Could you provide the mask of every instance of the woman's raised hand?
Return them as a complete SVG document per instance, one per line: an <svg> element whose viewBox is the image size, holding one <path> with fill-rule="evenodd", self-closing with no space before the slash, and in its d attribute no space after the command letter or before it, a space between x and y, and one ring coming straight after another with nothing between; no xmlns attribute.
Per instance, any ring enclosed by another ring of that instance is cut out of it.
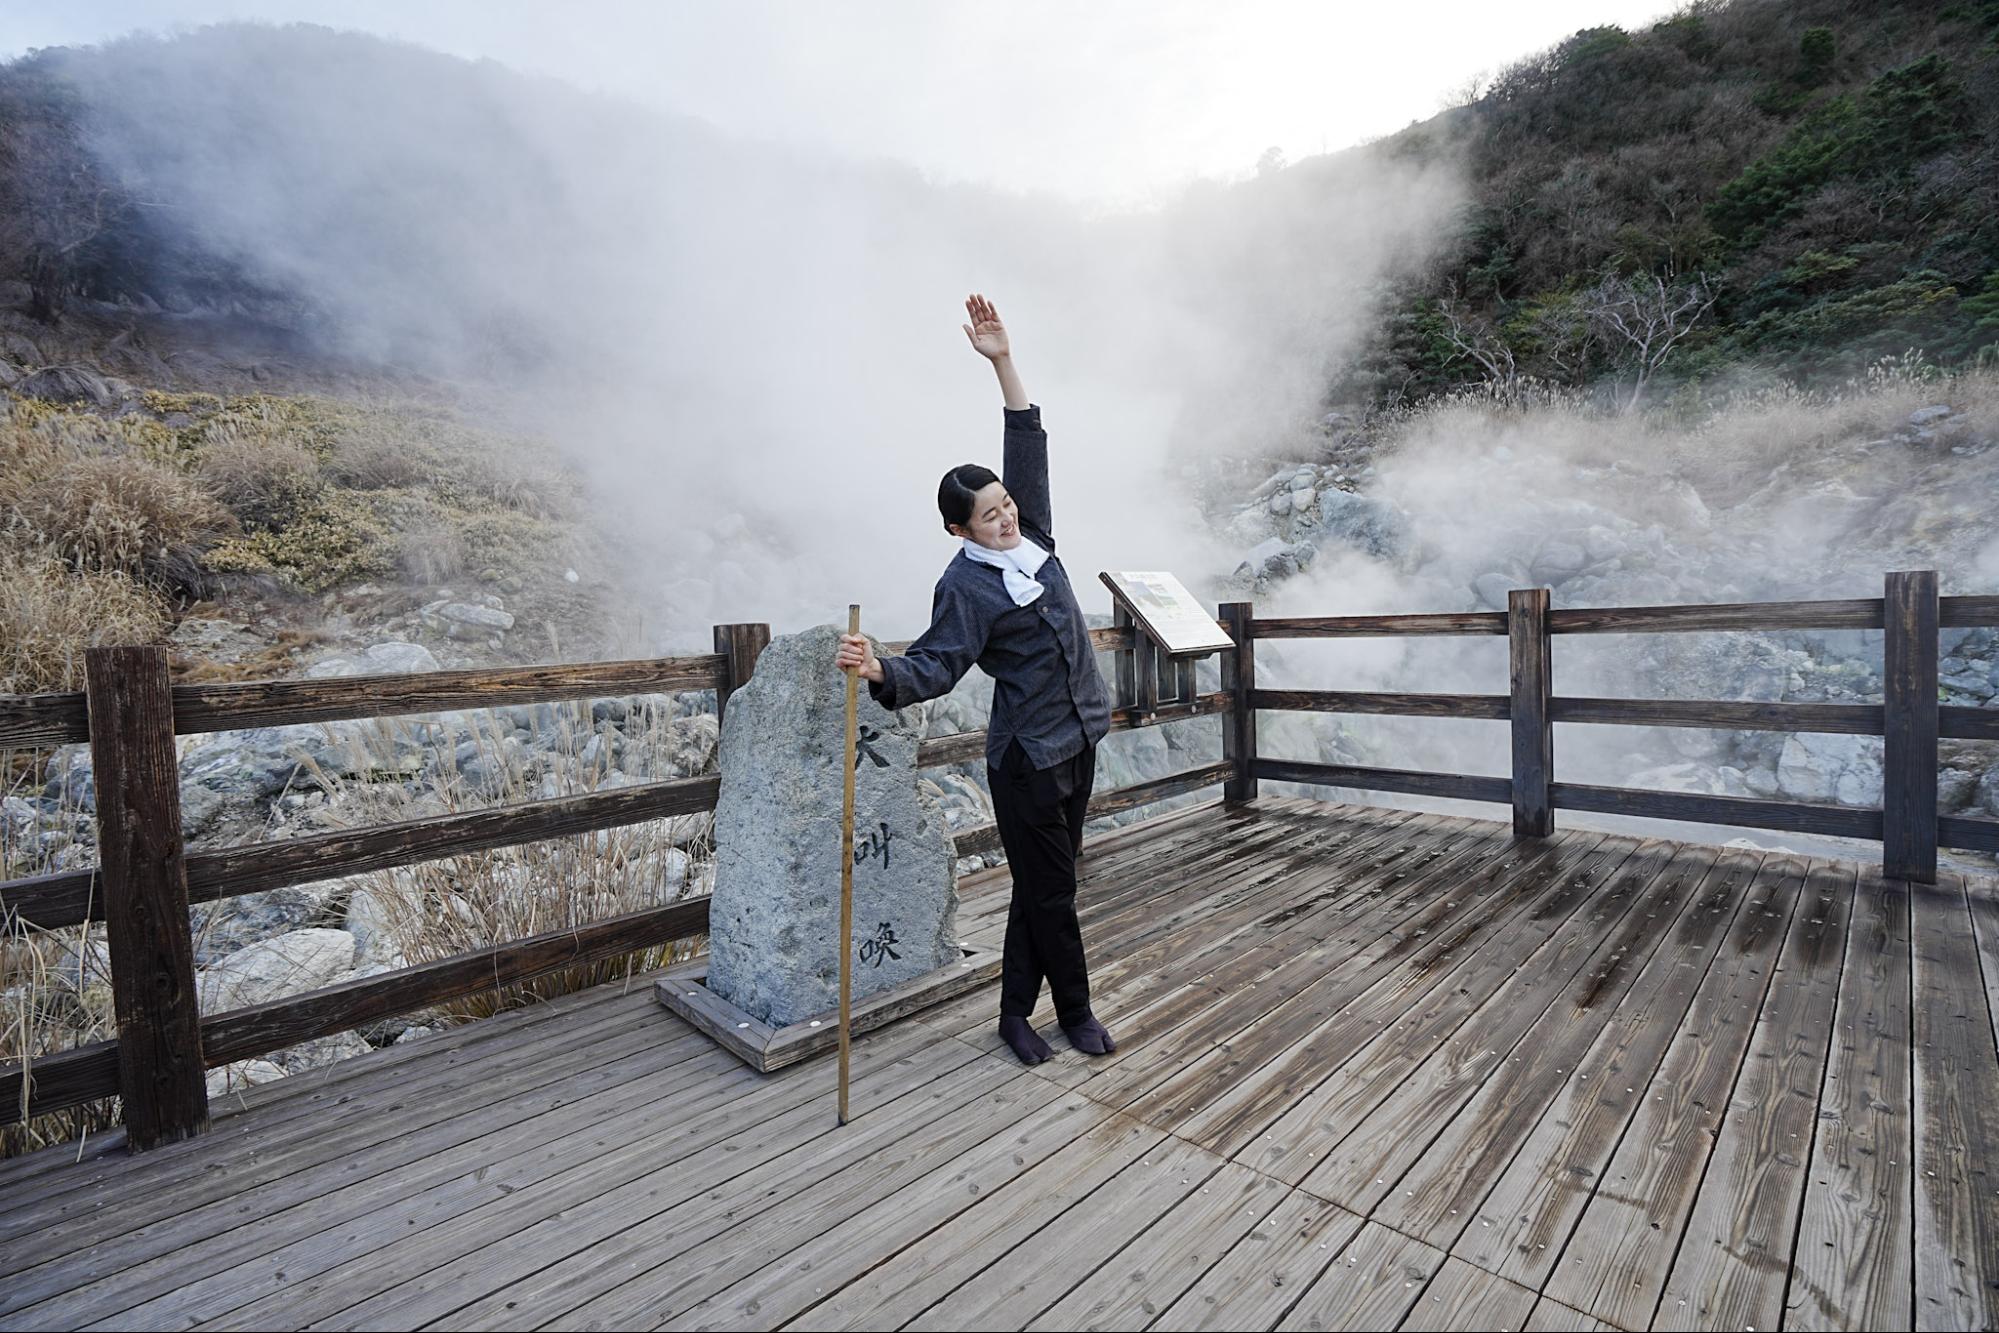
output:
<svg viewBox="0 0 1999 1333"><path fill-rule="evenodd" d="M841 634L835 663L836 669L843 671L858 668L861 676L868 680L878 682L883 679L882 669L869 640L863 635Z"/></svg>
<svg viewBox="0 0 1999 1333"><path fill-rule="evenodd" d="M975 349L989 360L997 361L1010 356L1008 336L995 307L983 295L973 294L966 299L966 308L972 323L961 326Z"/></svg>

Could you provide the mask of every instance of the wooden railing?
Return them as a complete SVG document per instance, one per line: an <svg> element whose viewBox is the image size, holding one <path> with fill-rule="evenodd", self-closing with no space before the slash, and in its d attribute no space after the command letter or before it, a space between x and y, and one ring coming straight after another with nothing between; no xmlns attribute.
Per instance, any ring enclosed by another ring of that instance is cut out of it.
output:
<svg viewBox="0 0 1999 1333"><path fill-rule="evenodd" d="M183 850L175 735L713 687L722 712L771 637L766 624L715 626L713 654L636 661L227 684L172 685L164 648L141 646L88 649L84 692L0 698L0 749L90 743L100 844L97 868L0 882L0 906L8 926L53 929L101 921L107 928L118 1038L0 1067L7 1121L117 1094L129 1144L140 1148L196 1132L208 1121L204 1071L403 1013L706 933L708 900L682 900L327 987L250 1008L200 1016L193 967L189 904L713 809L720 777L702 775L377 826L191 853ZM1230 769L1213 764L1094 796L1090 814L1110 813L1222 782ZM918 763L934 767L983 757L986 733L977 731L925 740ZM953 836L958 856L997 848L997 831L989 824ZM1091 632L1097 650L1131 654L1132 631L1112 628ZM1121 705L1111 723L1119 731L1166 721ZM1199 702L1196 712L1216 712L1229 702L1219 693Z"/></svg>
<svg viewBox="0 0 1999 1333"><path fill-rule="evenodd" d="M1999 596L1939 597L1935 571L1888 573L1881 599L1576 609L1552 609L1547 589L1514 590L1505 612L1255 619L1246 603L1223 608L1238 617L1238 665L1229 677L1236 704L1230 753L1248 768L1228 789L1232 800L1254 799L1256 778L1509 804L1518 835L1546 836L1558 809L1880 840L1887 876L1934 883L1939 847L1999 852L1999 819L1938 815L1938 739L1999 739L1999 709L1939 705L1938 629L1999 625ZM1636 700L1565 696L1554 693L1551 644L1553 635L1868 628L1884 631L1883 704ZM1556 722L1852 734L1884 737L1883 803L1869 808L1556 782L1552 725ZM1487 695L1268 690L1256 688L1251 650L1256 639L1357 637L1392 635L1492 635L1509 639L1509 692ZM1511 773L1503 777L1259 759L1254 750L1253 713L1260 708L1508 721L1511 733Z"/></svg>
<svg viewBox="0 0 1999 1333"><path fill-rule="evenodd" d="M1935 572L1888 574L1882 600L1555 610L1546 589L1514 590L1507 611L1413 615L1259 618L1248 601L1217 608L1236 645L1221 654L1221 689L1159 713L1128 694L1139 650L1128 626L1091 631L1094 648L1118 655L1116 731L1209 714L1221 719L1222 761L1093 796L1088 812L1099 816L1219 783L1229 803L1255 800L1260 779L1510 804L1517 835L1546 837L1562 809L1882 840L1886 874L1931 882L1939 846L1999 851L1999 820L1938 815L1938 738L1999 739L1999 710L1938 706L1938 628L1999 625L1999 596L1939 598ZM107 922L118 1038L0 1067L8 1120L117 1094L135 1148L197 1133L208 1121L203 1070L432 1005L706 933L708 901L696 897L203 1018L196 1001L187 904L712 809L720 784L714 774L194 854L182 851L175 734L713 687L722 713L770 638L765 624L715 626L713 654L630 662L217 685L170 685L163 648L100 648L88 652L85 692L0 698L0 749L88 742L92 749L100 847L98 868L0 883L0 904L10 922L47 929ZM1884 703L1855 705L1573 698L1554 693L1551 638L1560 634L1860 628L1885 630ZM1573 784L1555 781L1555 722L1845 733L1885 737L1884 802L1878 809ZM1273 690L1255 684L1258 639L1482 634L1509 639L1509 691L1490 695ZM1512 740L1508 777L1310 763L1259 757L1255 721L1259 709L1506 720ZM933 767L982 758L987 734L978 730L923 740L918 763ZM998 846L990 824L953 835L959 856Z"/></svg>

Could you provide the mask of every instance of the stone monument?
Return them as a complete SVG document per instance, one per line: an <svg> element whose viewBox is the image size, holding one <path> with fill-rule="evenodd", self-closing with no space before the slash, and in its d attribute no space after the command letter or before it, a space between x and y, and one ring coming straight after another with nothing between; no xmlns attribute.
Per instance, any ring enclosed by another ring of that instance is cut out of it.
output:
<svg viewBox="0 0 1999 1333"><path fill-rule="evenodd" d="M750 679L729 698L719 743L720 790L715 815L716 862L705 985L709 994L749 1016L737 1023L781 1028L810 1023L837 1009L846 677L833 666L841 629L831 624L772 639L758 659ZM922 706L890 712L873 701L863 681L859 690L853 857L853 1000L858 1010L867 998L947 969L952 978L965 966L956 928L957 893L950 831L933 798L918 789L916 760L923 729Z"/></svg>

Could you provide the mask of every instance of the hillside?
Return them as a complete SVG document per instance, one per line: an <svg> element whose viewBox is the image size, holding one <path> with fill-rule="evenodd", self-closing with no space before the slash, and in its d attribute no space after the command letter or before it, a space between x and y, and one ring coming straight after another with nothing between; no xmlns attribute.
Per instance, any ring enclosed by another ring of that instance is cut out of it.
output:
<svg viewBox="0 0 1999 1333"><path fill-rule="evenodd" d="M1460 106L1385 142L1388 153L1462 160L1473 191L1450 245L1429 270L1392 290L1373 345L1332 396L1384 404L1412 403L1470 382L1591 386L1622 407L1650 374L1649 399L1683 385L1709 394L1756 382L1838 383L1880 357L1919 348L1938 366L1971 364L1999 343L1999 4L1743 0L1693 4L1644 31L1594 27L1501 72Z"/></svg>

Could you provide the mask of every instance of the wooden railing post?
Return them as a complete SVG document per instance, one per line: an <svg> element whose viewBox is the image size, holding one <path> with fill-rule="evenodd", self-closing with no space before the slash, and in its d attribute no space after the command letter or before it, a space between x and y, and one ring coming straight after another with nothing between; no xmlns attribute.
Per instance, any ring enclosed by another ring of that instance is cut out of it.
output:
<svg viewBox="0 0 1999 1333"><path fill-rule="evenodd" d="M129 1148L143 1149L200 1133L209 1121L186 882L171 691L166 650L159 646L117 646L86 649L86 694L98 823L99 873L104 899L118 1036L120 1091Z"/></svg>
<svg viewBox="0 0 1999 1333"><path fill-rule="evenodd" d="M1231 711L1223 718L1222 759L1232 764L1232 774L1224 784L1224 800L1228 805L1256 800L1260 784L1252 772L1257 756L1255 711L1249 701L1255 687L1252 602L1220 603L1217 618L1235 639L1235 647L1220 653L1221 689L1231 696Z"/></svg>
<svg viewBox="0 0 1999 1333"><path fill-rule="evenodd" d="M1939 614L1938 576L1935 571L1889 572L1885 578L1884 632L1883 874L1890 877L1932 884L1936 880L1938 836L1938 636Z"/></svg>
<svg viewBox="0 0 1999 1333"><path fill-rule="evenodd" d="M1511 778L1513 825L1516 836L1545 837L1553 832L1553 812L1550 789L1553 770L1552 727L1549 702L1552 691L1552 659L1549 616L1550 592L1545 588L1510 590L1507 621L1510 667Z"/></svg>
<svg viewBox="0 0 1999 1333"><path fill-rule="evenodd" d="M727 658L723 679L717 687L717 705L718 725L724 714L728 697L751 677L756 660L770 641L771 633L768 623L735 623L713 625L714 650Z"/></svg>
<svg viewBox="0 0 1999 1333"><path fill-rule="evenodd" d="M1133 707L1136 700L1136 661L1140 644L1134 620L1124 606L1113 599L1113 627L1128 631L1129 641L1126 646L1117 650L1114 655L1114 707L1120 709Z"/></svg>

